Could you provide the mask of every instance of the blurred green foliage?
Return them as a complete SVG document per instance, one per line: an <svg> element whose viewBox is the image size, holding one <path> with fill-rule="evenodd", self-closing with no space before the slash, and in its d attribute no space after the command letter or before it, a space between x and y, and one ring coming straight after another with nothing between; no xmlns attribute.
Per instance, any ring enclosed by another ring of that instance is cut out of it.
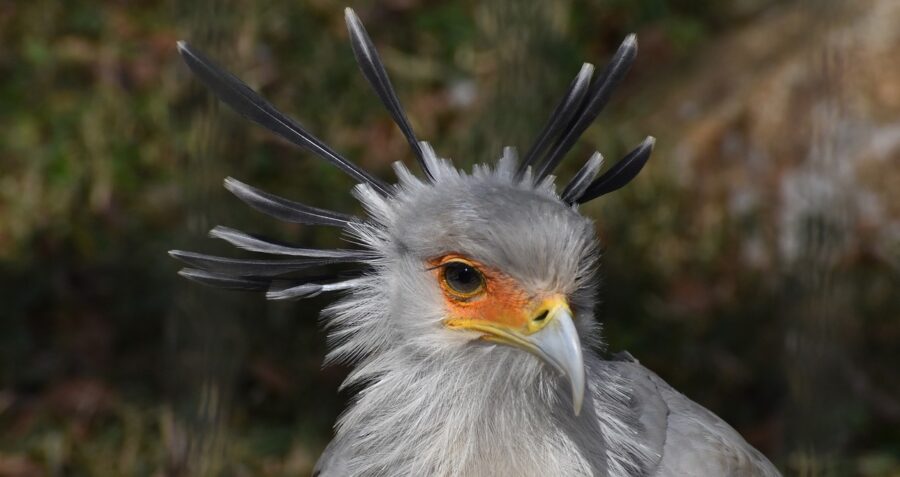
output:
<svg viewBox="0 0 900 477"><path fill-rule="evenodd" d="M404 141L357 72L343 29L342 3L331 1L77 2L0 0L0 407L0 475L290 475L308 472L347 396L335 393L345 369L319 369L325 341L314 319L325 300L290 305L265 303L262 298L200 289L179 279L165 251L175 247L231 252L202 238L218 222L314 245L334 245L340 237L332 231L273 223L246 209L221 189L221 179L230 175L286 197L341 211L359 211L348 192L351 180L219 107L180 64L173 45L182 37L203 48L341 152L382 177L390 177L390 162L412 160ZM835 410L840 442L820 444L790 426L796 405L784 351L791 330L785 315L802 309L804 280L785 278L777 263L757 270L738 265L736 245L750 228L766 228L762 219L729 218L700 232L683 226L697 211L689 188L660 169L587 211L598 219L605 246L603 304L599 311L611 351L627 349L685 393L720 414L787 469L801 475L898 475L900 434L865 403L848 395ZM627 32L638 31L646 46L629 84L600 127L591 129L577 152L585 159L594 147L614 159L642 138L653 99L677 80L702 44L766 13L777 1L618 0L571 2L434 2L394 0L377 5L355 4L380 50L418 133L461 164L492 160L507 143L524 149L581 60L601 62ZM837 280L865 325L855 330L871 361L896 370L897 305L897 270L863 259L843 266ZM567 178L580 163L571 159L559 174ZM652 94L646 97L634 85L647 85Z"/></svg>

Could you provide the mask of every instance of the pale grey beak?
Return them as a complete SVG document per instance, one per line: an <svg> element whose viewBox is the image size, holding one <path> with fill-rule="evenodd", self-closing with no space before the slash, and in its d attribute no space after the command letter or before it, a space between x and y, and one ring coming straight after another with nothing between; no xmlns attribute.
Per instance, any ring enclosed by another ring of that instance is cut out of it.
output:
<svg viewBox="0 0 900 477"><path fill-rule="evenodd" d="M530 345L531 351L555 369L569 380L571 387L574 411L575 415L579 415L583 403L585 383L585 372L581 344L573 320L571 311L567 305L561 304L550 309L546 318L547 324L533 334L523 337Z"/></svg>

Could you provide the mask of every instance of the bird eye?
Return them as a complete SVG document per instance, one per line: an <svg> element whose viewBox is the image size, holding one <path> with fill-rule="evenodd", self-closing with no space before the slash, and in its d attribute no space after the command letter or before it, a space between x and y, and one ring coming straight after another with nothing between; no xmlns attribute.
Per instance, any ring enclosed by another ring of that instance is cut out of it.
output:
<svg viewBox="0 0 900 477"><path fill-rule="evenodd" d="M470 264L460 261L452 261L442 266L442 279L449 291L461 298L470 298L481 292L484 286L484 279L480 271Z"/></svg>

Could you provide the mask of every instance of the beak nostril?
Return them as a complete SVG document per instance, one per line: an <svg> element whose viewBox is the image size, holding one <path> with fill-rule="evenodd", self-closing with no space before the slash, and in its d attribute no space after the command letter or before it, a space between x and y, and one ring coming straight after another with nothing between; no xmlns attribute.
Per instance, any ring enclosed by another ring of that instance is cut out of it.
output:
<svg viewBox="0 0 900 477"><path fill-rule="evenodd" d="M534 322L541 322L546 319L549 313L549 311L547 310L543 310L542 312L535 317L533 319Z"/></svg>

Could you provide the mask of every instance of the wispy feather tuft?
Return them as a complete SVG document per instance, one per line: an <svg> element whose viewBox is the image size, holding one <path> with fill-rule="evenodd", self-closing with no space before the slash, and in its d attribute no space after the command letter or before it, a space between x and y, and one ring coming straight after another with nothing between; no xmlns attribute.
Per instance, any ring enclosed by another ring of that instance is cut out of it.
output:
<svg viewBox="0 0 900 477"><path fill-rule="evenodd" d="M518 150L514 147L508 146L503 148L503 153L497 163L496 172L498 176L510 180L514 180L517 169L518 161Z"/></svg>

